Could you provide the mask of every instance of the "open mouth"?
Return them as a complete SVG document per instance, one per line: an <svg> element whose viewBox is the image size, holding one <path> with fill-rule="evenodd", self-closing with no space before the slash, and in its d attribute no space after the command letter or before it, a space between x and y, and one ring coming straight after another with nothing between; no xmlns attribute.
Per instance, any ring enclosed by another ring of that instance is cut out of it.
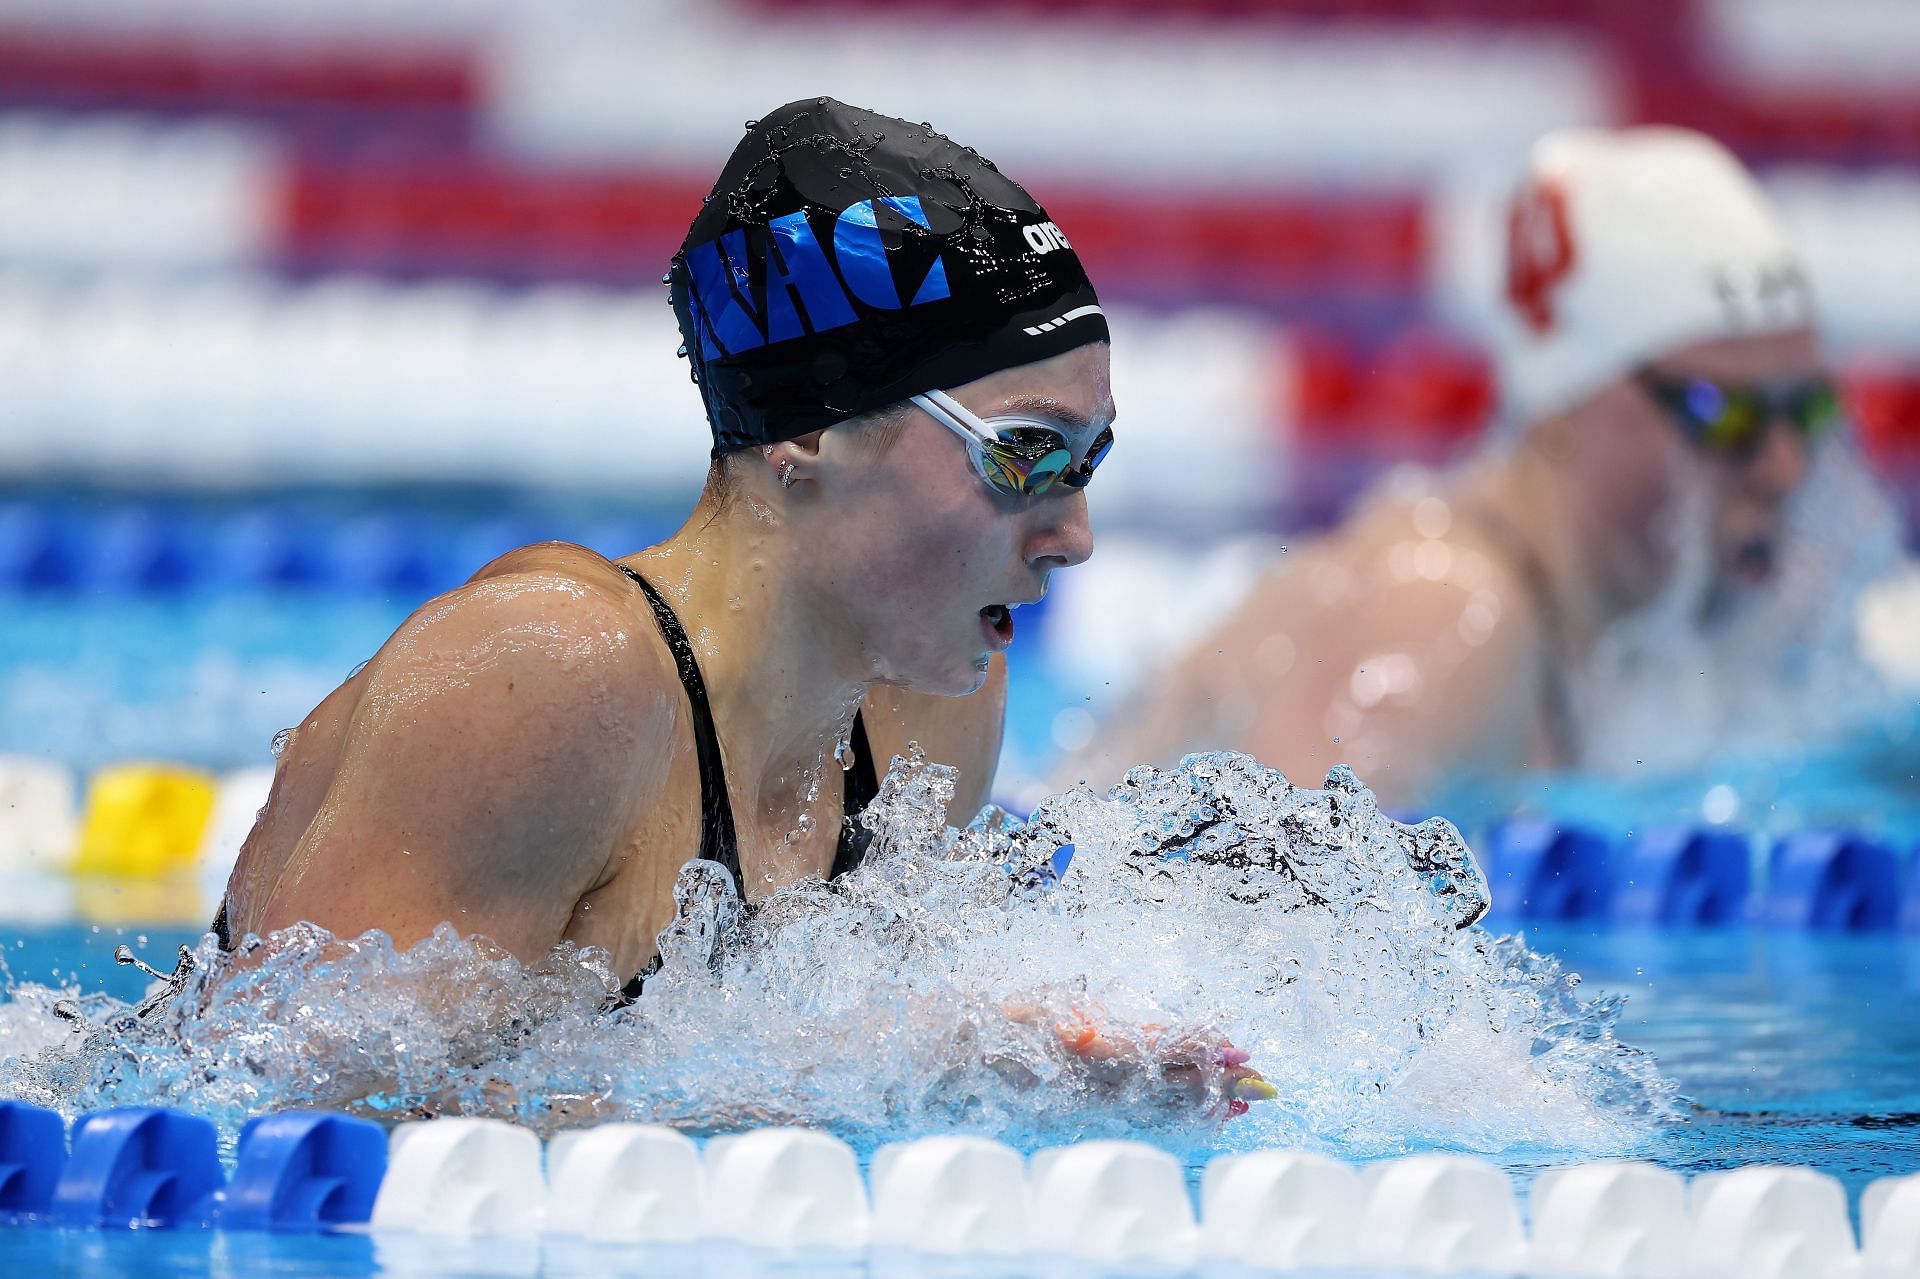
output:
<svg viewBox="0 0 1920 1279"><path fill-rule="evenodd" d="M979 610L983 631L987 636L995 651L1004 651L1013 641L1015 628L1012 616L1012 606L1005 604L993 604Z"/></svg>
<svg viewBox="0 0 1920 1279"><path fill-rule="evenodd" d="M1775 548L1772 538L1756 537L1747 540L1739 545L1734 556L1733 567L1739 575L1750 580L1763 581L1771 576L1775 566Z"/></svg>

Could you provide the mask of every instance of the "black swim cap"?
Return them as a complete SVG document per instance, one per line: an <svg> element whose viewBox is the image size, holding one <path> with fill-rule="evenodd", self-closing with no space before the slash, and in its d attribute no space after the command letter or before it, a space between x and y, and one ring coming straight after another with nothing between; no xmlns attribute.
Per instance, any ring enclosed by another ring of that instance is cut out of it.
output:
<svg viewBox="0 0 1920 1279"><path fill-rule="evenodd" d="M791 103L748 127L671 264L671 299L715 437L715 454L789 439L934 389L943 389L1109 338L1096 296L1067 240L1030 195L978 153L920 125L854 108L828 97Z"/></svg>

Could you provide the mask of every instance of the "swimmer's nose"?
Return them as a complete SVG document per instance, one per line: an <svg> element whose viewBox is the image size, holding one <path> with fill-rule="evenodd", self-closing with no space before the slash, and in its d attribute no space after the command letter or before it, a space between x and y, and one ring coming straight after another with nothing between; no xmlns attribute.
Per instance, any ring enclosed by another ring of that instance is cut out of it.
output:
<svg viewBox="0 0 1920 1279"><path fill-rule="evenodd" d="M1032 567L1043 570L1075 566L1088 560L1094 551L1085 492L1077 490L1058 491L1034 504L1036 523L1026 546L1026 561Z"/></svg>
<svg viewBox="0 0 1920 1279"><path fill-rule="evenodd" d="M1804 479L1809 464L1806 443L1797 431L1783 419L1776 419L1770 425L1757 453L1747 467L1747 479L1760 494L1775 501L1782 500L1793 492Z"/></svg>

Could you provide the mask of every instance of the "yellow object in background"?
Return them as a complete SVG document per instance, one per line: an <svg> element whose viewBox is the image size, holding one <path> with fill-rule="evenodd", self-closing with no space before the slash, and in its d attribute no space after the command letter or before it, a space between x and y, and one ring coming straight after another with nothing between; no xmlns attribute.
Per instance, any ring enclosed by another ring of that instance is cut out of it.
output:
<svg viewBox="0 0 1920 1279"><path fill-rule="evenodd" d="M199 853L214 805L215 785L212 775L173 765L130 764L100 770L89 783L78 851L73 868L76 874L150 878L192 865Z"/></svg>
<svg viewBox="0 0 1920 1279"><path fill-rule="evenodd" d="M205 928L218 906L218 899L210 899L194 873L175 869L155 877L97 874L72 876L72 918L100 925L168 925Z"/></svg>

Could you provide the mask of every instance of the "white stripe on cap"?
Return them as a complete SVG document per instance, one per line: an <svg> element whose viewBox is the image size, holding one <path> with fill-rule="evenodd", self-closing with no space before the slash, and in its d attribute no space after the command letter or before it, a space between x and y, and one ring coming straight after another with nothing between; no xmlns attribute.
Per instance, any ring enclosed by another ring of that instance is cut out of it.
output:
<svg viewBox="0 0 1920 1279"><path fill-rule="evenodd" d="M1074 320L1091 315L1104 315L1102 308L1097 305L1089 305L1076 308L1037 326L1027 326L1024 330L1028 335L1036 336L1049 332Z"/></svg>

